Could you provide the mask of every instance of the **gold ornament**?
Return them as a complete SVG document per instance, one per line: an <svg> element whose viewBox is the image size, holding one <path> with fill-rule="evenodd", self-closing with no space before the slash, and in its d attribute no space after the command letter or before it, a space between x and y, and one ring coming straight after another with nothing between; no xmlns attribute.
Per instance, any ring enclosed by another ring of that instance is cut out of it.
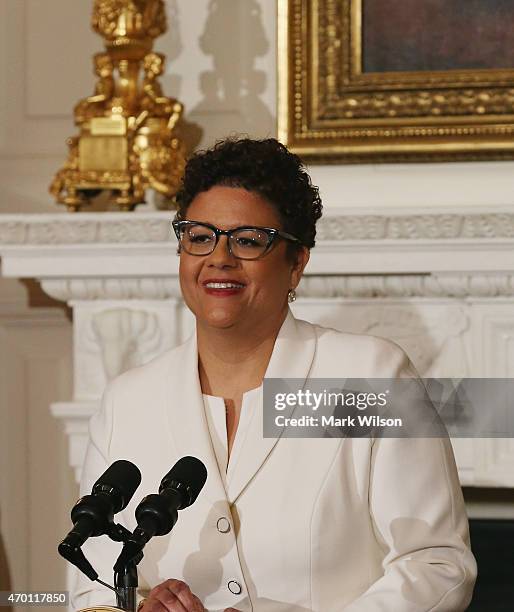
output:
<svg viewBox="0 0 514 612"><path fill-rule="evenodd" d="M153 189L168 199L172 198L178 189L185 165L185 148L177 133L177 125L183 113L183 106L178 100L164 96L159 80L164 71L165 57L152 51L154 39L166 31L166 14L163 0L94 0L92 28L105 39L105 51L94 55L94 71L97 78L94 94L78 102L74 109L74 121L80 131L79 135L68 139L68 159L56 175L49 189L59 203L66 205L69 210L77 211L101 191L109 191L109 200L122 210L130 210L145 200L145 189Z"/></svg>

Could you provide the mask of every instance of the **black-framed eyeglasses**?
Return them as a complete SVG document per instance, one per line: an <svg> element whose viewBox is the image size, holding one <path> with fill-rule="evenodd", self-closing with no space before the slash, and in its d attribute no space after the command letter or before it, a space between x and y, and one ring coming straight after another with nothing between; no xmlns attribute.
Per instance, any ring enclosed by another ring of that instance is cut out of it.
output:
<svg viewBox="0 0 514 612"><path fill-rule="evenodd" d="M300 240L291 234L274 228L250 226L243 226L227 230L222 230L211 224L189 220L172 221L173 228L181 247L190 255L201 256L207 255L213 252L219 240L219 236L227 235L229 252L236 258L250 260L260 258L268 252L276 239L281 238L288 241L301 244Z"/></svg>

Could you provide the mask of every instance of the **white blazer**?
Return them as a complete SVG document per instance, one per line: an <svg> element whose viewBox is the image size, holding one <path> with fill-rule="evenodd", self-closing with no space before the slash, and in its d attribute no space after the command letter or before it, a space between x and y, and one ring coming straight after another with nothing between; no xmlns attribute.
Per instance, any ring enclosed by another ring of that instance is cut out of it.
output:
<svg viewBox="0 0 514 612"><path fill-rule="evenodd" d="M465 610L471 597L477 567L469 547L468 524L450 442L438 439L264 439L261 418L253 418L227 491L222 482L208 429L198 375L196 336L146 365L122 374L107 387L100 412L92 418L81 489L82 494L89 493L95 480L114 461L123 457L135 463L143 473L142 483L126 510L116 517L132 530L135 526L134 509L143 496L157 491L161 479L181 456L192 455L202 459L208 470L207 482L194 505L180 512L177 524L169 536L155 537L147 544L139 572L141 591L172 577L186 581L210 611L233 607L244 612L297 612L314 610L324 612L416 612ZM266 377L302 378L393 377L413 374L411 364L399 346L376 337L343 333L295 319L290 312L277 337ZM82 549L104 581L112 582L112 566L121 548L104 537L90 539ZM72 604L77 608L95 604L115 604L111 592L78 575Z"/></svg>

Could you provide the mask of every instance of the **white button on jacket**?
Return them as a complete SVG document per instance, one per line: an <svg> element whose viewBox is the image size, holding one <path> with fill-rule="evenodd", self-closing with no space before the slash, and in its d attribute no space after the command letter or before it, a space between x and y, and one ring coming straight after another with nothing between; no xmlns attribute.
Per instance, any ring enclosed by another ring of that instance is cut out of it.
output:
<svg viewBox="0 0 514 612"><path fill-rule="evenodd" d="M231 580L228 584L228 588L232 594L237 595L241 594L242 590L241 586L237 581L233 580Z"/></svg>
<svg viewBox="0 0 514 612"><path fill-rule="evenodd" d="M217 528L219 532L224 534L229 532L231 528L228 519L224 517L221 517L217 522Z"/></svg>

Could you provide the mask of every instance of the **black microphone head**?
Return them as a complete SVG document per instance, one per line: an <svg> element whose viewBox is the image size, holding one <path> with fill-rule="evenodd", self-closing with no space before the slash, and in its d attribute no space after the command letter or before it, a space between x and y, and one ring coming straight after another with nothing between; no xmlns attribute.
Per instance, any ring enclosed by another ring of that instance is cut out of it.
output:
<svg viewBox="0 0 514 612"><path fill-rule="evenodd" d="M105 493L109 495L113 501L113 511L116 513L124 509L127 505L141 482L141 474L139 469L132 463L126 460L118 460L113 463L99 478L95 483L92 490L93 494Z"/></svg>
<svg viewBox="0 0 514 612"><path fill-rule="evenodd" d="M68 543L65 538L59 545L58 551L61 556L74 565L92 581L96 581L98 577L98 574L86 558L80 548Z"/></svg>
<svg viewBox="0 0 514 612"><path fill-rule="evenodd" d="M173 467L167 475L163 478L159 489L159 493L169 488L185 489L187 493L184 497L184 502L181 506L182 509L194 503L205 483L207 478L207 471L205 466L201 460L191 456L187 456L180 459Z"/></svg>

